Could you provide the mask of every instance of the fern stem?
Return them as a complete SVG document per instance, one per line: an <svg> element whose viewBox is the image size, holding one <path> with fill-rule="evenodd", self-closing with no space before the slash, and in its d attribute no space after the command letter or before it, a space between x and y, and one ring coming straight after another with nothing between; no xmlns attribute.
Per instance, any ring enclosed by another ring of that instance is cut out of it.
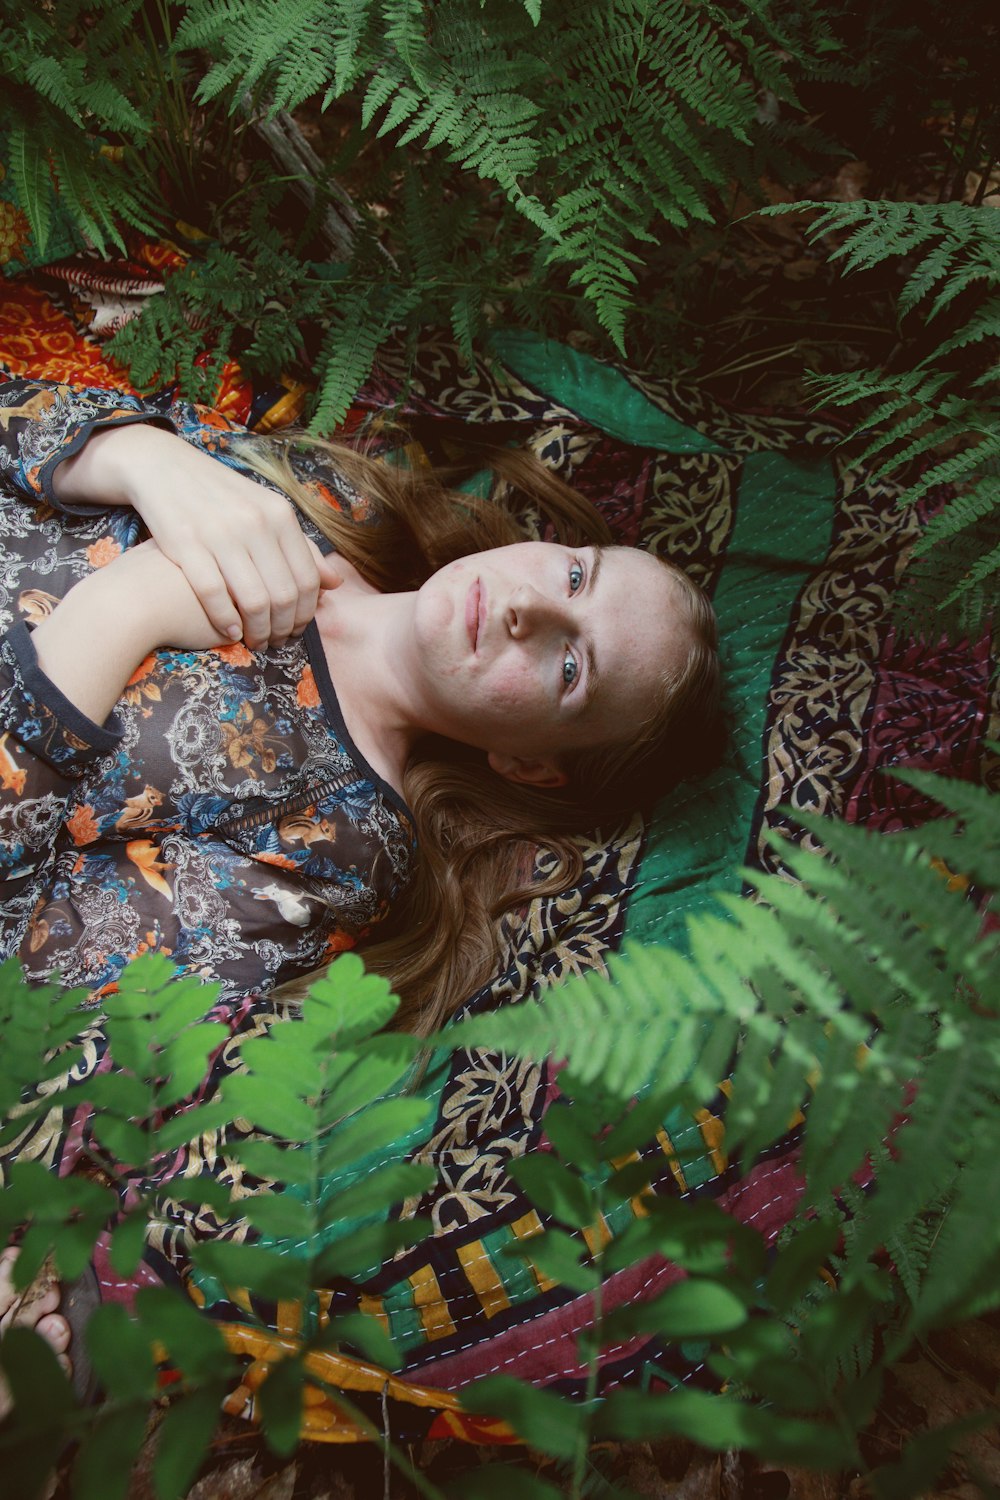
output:
<svg viewBox="0 0 1000 1500"><path fill-rule="evenodd" d="M599 1375L600 1337L603 1314L604 1253L603 1242L599 1232L598 1237L599 1250L593 1258L599 1279L593 1293L593 1312L592 1341L588 1360L585 1402L589 1417L596 1401ZM578 1435L572 1480L571 1500L581 1500L589 1446L589 1419ZM597 1225L602 1224L604 1215L603 1194L599 1192L597 1199L598 1206Z"/></svg>
<svg viewBox="0 0 1000 1500"><path fill-rule="evenodd" d="M716 367L695 377L699 381L714 379L724 375L741 373L773 362L797 350L799 346L799 340L766 352L756 359L736 360Z"/></svg>
<svg viewBox="0 0 1000 1500"><path fill-rule="evenodd" d="M988 158L972 203L972 207L978 207L982 204L993 169L996 164L997 158L992 155Z"/></svg>

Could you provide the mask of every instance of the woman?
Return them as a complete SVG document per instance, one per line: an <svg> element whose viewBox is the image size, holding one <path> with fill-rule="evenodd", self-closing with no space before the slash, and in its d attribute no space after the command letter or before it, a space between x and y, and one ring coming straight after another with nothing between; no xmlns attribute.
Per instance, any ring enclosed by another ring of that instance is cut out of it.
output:
<svg viewBox="0 0 1000 1500"><path fill-rule="evenodd" d="M581 862L572 834L632 809L706 758L716 719L717 673L712 608L682 573L641 552L607 546L606 528L579 498L523 455L500 455L496 466L558 520L564 541L532 542L508 510L447 490L436 475L398 469L342 448L319 445L288 456L284 442L251 445L185 407L145 406L133 398L12 382L0 389L0 471L5 489L0 570L8 633L0 648L0 932L31 978L86 984L99 998L133 954L152 950L223 988L217 1014L242 1033L286 1011L290 993L339 951L365 939L367 964L388 974L403 998L402 1025L426 1032L494 972L500 916L524 897L531 847L554 851L548 892L573 883ZM67 1171L67 1132L47 1116L13 1147ZM100 1067L105 1046L97 1011L86 1066ZM298 503L295 513L269 484L277 483Z"/></svg>
<svg viewBox="0 0 1000 1500"><path fill-rule="evenodd" d="M493 971L497 917L521 897L524 845L545 843L558 853L550 889L571 883L579 869L571 832L622 814L704 759L715 716L717 675L711 607L680 572L631 549L529 542L511 514L345 449L307 452L296 473L270 449L241 455L283 482L315 525L305 531L337 560L323 559L279 496L216 459L239 463L238 442L182 405L162 414L129 397L12 383L2 389L8 616L22 615L3 645L2 761L7 952L16 948L30 975L106 987L130 955L153 948L224 987L224 997L264 993L315 968L398 912L389 937L368 954L404 995L404 1024L426 1031ZM564 523L603 538L601 522L571 493L533 464L527 474ZM353 515L334 510L316 484L323 478ZM39 499L66 513L38 522ZM523 479L526 462L510 454L505 465Z"/></svg>

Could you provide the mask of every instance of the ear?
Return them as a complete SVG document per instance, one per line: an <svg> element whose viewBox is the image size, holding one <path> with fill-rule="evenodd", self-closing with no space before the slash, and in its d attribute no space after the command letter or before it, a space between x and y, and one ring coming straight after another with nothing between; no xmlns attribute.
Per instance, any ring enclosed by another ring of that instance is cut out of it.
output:
<svg viewBox="0 0 1000 1500"><path fill-rule="evenodd" d="M553 761L529 760L511 755L489 752L487 759L491 769L499 775L512 783L543 788L554 788L565 786L568 781L567 775Z"/></svg>

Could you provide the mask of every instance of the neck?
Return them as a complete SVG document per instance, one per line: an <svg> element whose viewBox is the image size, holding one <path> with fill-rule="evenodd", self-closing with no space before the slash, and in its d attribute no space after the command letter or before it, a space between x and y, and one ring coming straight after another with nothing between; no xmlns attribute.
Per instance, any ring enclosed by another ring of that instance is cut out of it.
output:
<svg viewBox="0 0 1000 1500"><path fill-rule="evenodd" d="M397 791L401 789L403 773L420 729L404 688L411 675L408 662L414 648L412 624L415 595L411 593L381 594L367 586L345 582L340 589L322 594L315 619L331 677L349 733L362 754Z"/></svg>

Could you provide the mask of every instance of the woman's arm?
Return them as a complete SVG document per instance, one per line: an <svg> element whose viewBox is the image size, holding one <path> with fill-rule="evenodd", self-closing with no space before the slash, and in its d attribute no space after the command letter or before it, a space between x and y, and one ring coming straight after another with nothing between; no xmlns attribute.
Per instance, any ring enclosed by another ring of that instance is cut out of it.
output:
<svg viewBox="0 0 1000 1500"><path fill-rule="evenodd" d="M157 646L168 643L194 650L222 643L182 572L150 542L140 545L78 583L32 633L19 623L0 644L0 893L13 891L35 876L47 858L73 796L73 784L101 757L117 749L122 731L112 711L136 667Z"/></svg>
<svg viewBox="0 0 1000 1500"><path fill-rule="evenodd" d="M150 425L129 424L96 431L78 452L58 466L51 483L57 500L77 508L83 501L134 507L164 554L180 567L222 640L244 638L249 646L280 645L291 635L300 634L315 613L320 589L335 582L336 574L303 533L288 499L201 452L173 433Z"/></svg>
<svg viewBox="0 0 1000 1500"><path fill-rule="evenodd" d="M77 391L50 383L16 380L0 384L0 470L19 492L73 514L87 514L95 507L133 505L164 552L186 572L221 638L244 636L249 645L278 644L302 629L314 613L319 590L334 576L302 533L292 507L284 497L232 469L177 435L173 419L133 395L105 390Z"/></svg>
<svg viewBox="0 0 1000 1500"><path fill-rule="evenodd" d="M183 571L168 559L153 541L135 547L77 584L36 628L32 637L40 671L78 711L98 726L106 721L138 665L150 652L163 645L199 650L228 643L208 618Z"/></svg>

